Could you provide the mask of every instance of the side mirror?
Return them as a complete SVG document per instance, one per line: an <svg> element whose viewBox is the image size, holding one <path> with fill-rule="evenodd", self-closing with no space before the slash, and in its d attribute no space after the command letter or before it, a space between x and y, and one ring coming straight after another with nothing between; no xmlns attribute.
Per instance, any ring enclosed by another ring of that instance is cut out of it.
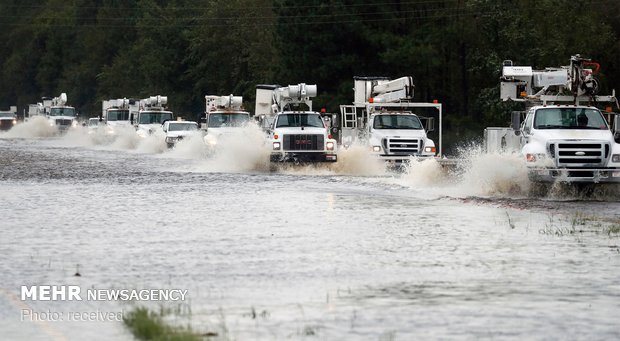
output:
<svg viewBox="0 0 620 341"><path fill-rule="evenodd" d="M130 115L130 124L132 124L133 126L134 122L134 115L132 112Z"/></svg>
<svg viewBox="0 0 620 341"><path fill-rule="evenodd" d="M520 130L521 122L521 112L517 111L513 111L511 117L511 128L516 132Z"/></svg>
<svg viewBox="0 0 620 341"><path fill-rule="evenodd" d="M426 132L430 132L434 131L434 126L435 118L433 117L427 117L425 121L425 128Z"/></svg>

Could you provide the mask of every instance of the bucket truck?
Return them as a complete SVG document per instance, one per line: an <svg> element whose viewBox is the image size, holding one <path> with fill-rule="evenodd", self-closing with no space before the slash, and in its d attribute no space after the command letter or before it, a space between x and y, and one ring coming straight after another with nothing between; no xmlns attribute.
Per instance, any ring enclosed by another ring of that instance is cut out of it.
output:
<svg viewBox="0 0 620 341"><path fill-rule="evenodd" d="M317 85L300 84L283 87L272 85L257 85L256 115L261 123L268 131L272 162L337 162L337 141L333 139L327 126L318 112L312 111L312 102L311 98L317 96Z"/></svg>
<svg viewBox="0 0 620 341"><path fill-rule="evenodd" d="M509 60L503 62L500 92L501 100L524 103L526 109L524 113L512 112L512 126L515 135L519 136L519 149L527 165L529 178L535 182L603 183L608 182L620 183L620 130L618 114L613 112L612 106L618 107L615 91L605 96L598 95L599 84L595 77L601 66L592 60L576 55L571 57L569 66L535 70L530 66L516 66ZM523 113L526 119L521 121ZM602 112L600 106L606 107Z"/></svg>
<svg viewBox="0 0 620 341"><path fill-rule="evenodd" d="M384 160L397 164L407 162L413 158L430 158L441 154L441 125L442 105L438 103L413 102L414 88L412 77L402 77L394 80L384 77L354 77L354 100L352 105L340 105L340 143L346 147L354 143L361 143L368 146L372 154ZM429 109L437 110L440 123L439 134L439 149L426 133L434 130L434 117L419 116L416 112L425 112Z"/></svg>

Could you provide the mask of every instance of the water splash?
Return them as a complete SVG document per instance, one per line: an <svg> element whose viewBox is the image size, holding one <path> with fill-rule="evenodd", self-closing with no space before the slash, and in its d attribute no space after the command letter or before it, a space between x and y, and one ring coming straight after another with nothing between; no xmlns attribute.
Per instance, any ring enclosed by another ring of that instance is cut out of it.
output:
<svg viewBox="0 0 620 341"><path fill-rule="evenodd" d="M19 123L13 127L8 132L0 134L0 138L37 138L52 137L58 134L58 129L54 126L50 125L48 119L42 116L37 116L32 118L27 122Z"/></svg>

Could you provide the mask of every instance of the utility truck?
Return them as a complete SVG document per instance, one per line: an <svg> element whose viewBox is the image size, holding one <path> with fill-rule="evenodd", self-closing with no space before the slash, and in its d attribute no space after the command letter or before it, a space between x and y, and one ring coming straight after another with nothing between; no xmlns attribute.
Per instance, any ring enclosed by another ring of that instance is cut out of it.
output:
<svg viewBox="0 0 620 341"><path fill-rule="evenodd" d="M11 106L8 111L6 110L0 110L0 130L8 130L12 128L13 126L17 124L17 107L15 106Z"/></svg>
<svg viewBox="0 0 620 341"><path fill-rule="evenodd" d="M208 147L215 148L224 140L240 132L240 128L245 127L250 121L250 116L249 112L245 111L242 106L243 100L242 96L233 96L232 94L228 96L217 96L209 95L205 96L206 106L205 115L205 124L204 129L205 133L204 140Z"/></svg>
<svg viewBox="0 0 620 341"><path fill-rule="evenodd" d="M130 105L134 105L138 101L134 99L121 98L123 99L111 99L102 101L102 111L101 115L99 119L107 124L110 129L118 128L123 127L131 127L130 114Z"/></svg>
<svg viewBox="0 0 620 341"><path fill-rule="evenodd" d="M354 77L354 100L352 105L340 105L340 130L339 139L341 144L347 147L354 143L359 143L367 145L373 155L387 161L398 164L409 161L413 158L431 158L441 154L441 129L442 107L440 103L413 102L414 88L412 77L402 77L394 80L384 77ZM438 113L439 123L439 149L426 133L434 130L434 117L420 116L415 112L429 113L429 109Z"/></svg>
<svg viewBox="0 0 620 341"><path fill-rule="evenodd" d="M77 126L77 122L76 118L77 114L74 107L66 105L67 101L67 97L66 93L61 93L61 95L53 98L45 97L42 98L42 102L35 104L30 104L28 112L25 118L26 121L34 117L39 116L47 118L50 126L55 127L61 132L66 132L69 128L73 128Z"/></svg>
<svg viewBox="0 0 620 341"><path fill-rule="evenodd" d="M598 95L599 84L594 75L600 70L600 64L575 54L571 59L568 66L535 70L530 66L516 66L509 60L503 62L500 93L503 101L522 102L525 106L525 112L512 112L512 128L519 139L519 149L527 164L529 177L533 182L548 182L593 183L620 182L620 155L618 114L612 112L612 104L618 109L618 103L613 90L611 95L604 96ZM600 110L599 106L606 106L605 112ZM526 119L521 122L524 114Z"/></svg>
<svg viewBox="0 0 620 341"><path fill-rule="evenodd" d="M156 95L158 96L152 96L133 103L129 103L129 116L131 124L135 127L137 132L140 137L145 137L154 133L162 130L162 124L166 121L173 119L173 112L166 109L167 100L166 96Z"/></svg>
<svg viewBox="0 0 620 341"><path fill-rule="evenodd" d="M337 162L337 141L333 139L329 129L319 113L312 110L312 98L317 95L317 85L300 84L281 87L274 85L258 85L256 99L256 115L262 124L268 131L272 162Z"/></svg>

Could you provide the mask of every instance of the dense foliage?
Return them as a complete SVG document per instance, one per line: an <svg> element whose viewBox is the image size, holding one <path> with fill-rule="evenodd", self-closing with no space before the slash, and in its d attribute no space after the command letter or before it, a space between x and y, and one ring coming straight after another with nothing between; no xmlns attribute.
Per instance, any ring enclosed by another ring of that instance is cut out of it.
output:
<svg viewBox="0 0 620 341"><path fill-rule="evenodd" d="M376 1L209 0L71 0L5 0L0 3L0 40L4 48L0 50L0 108L16 104L21 109L45 96L55 96L66 91L71 103L86 116L97 116L103 99L123 97L141 98L161 93L169 96L171 109L188 118L193 118L202 111L205 94L241 94L251 110L255 84L289 84L302 82L318 84L320 96L314 103L336 113L339 105L352 102L352 77L358 75L398 77L414 75L417 100L437 99L444 104L446 124L453 138L480 135L481 126L507 124L508 108L498 100L498 78L502 59L512 59L518 64L540 67L566 65L571 55L579 53L602 63L601 81L605 92L620 88L620 2L613 0L428 0Z"/></svg>

